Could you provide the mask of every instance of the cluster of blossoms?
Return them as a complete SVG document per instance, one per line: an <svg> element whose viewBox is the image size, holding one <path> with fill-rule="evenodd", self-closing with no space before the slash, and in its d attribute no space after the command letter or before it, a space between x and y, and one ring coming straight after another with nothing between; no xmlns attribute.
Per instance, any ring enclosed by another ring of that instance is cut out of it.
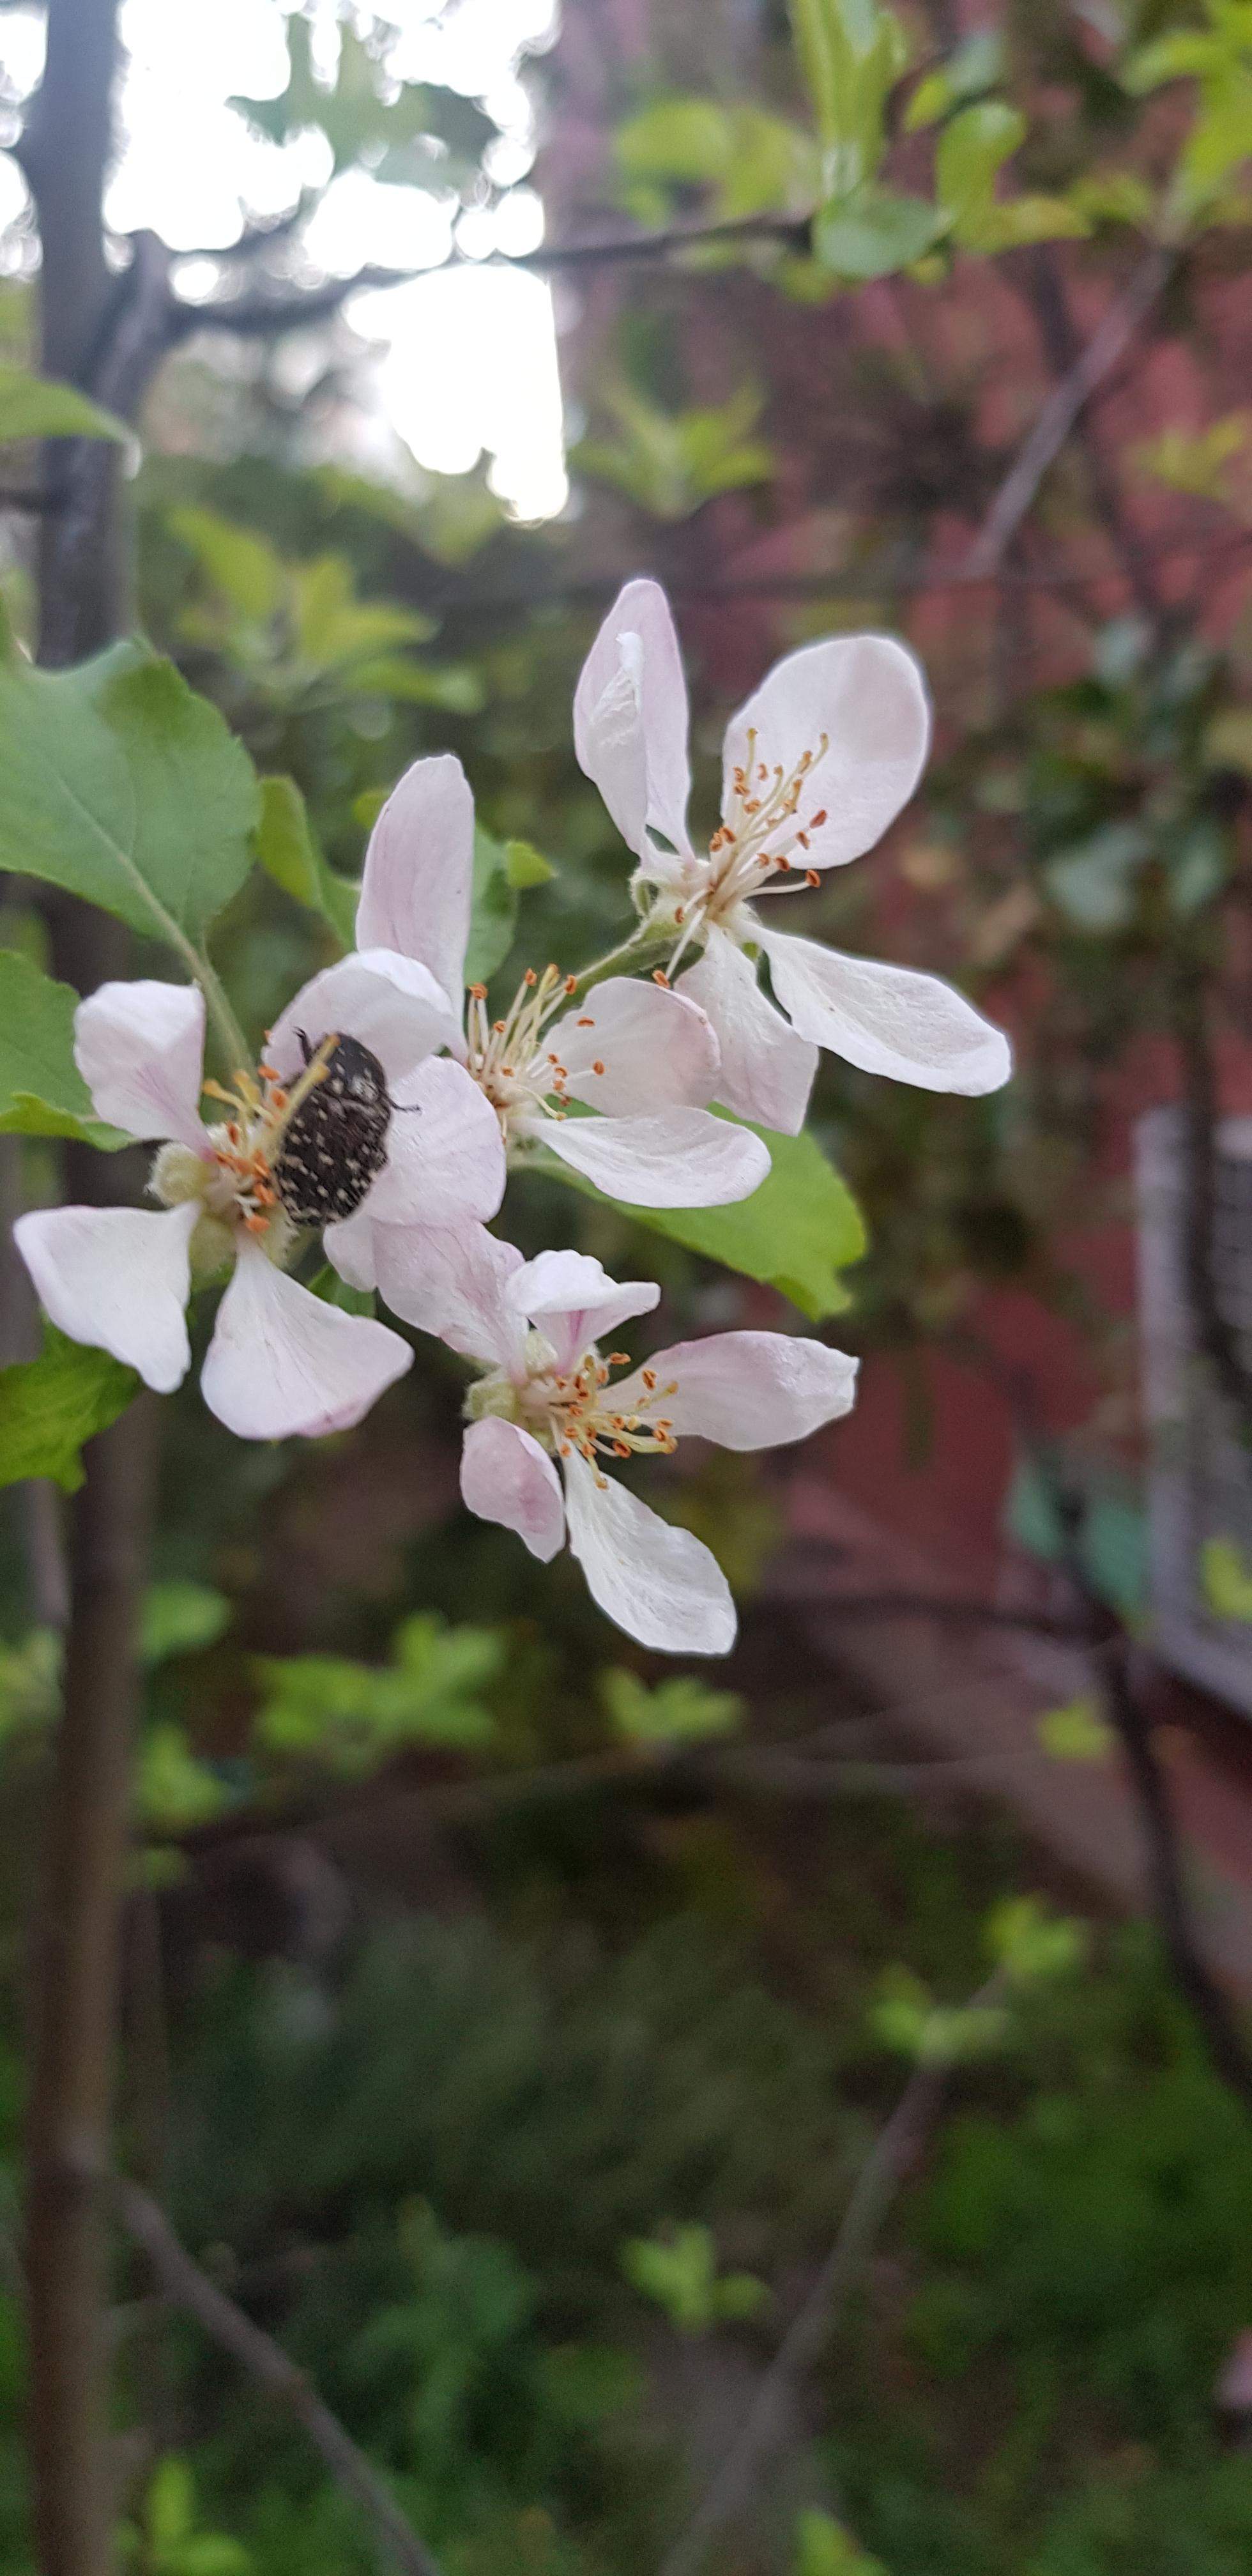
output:
<svg viewBox="0 0 1252 2576"><path fill-rule="evenodd" d="M1010 1070L1005 1038L946 983L772 930L755 907L868 850L911 796L926 756L929 710L917 665L890 639L860 636L807 646L780 662L727 730L722 821L704 853L690 845L686 688L670 611L657 585L641 580L624 589L589 654L574 701L576 753L638 863L631 885L641 922L625 951L578 976L528 970L510 1008L493 1019L481 984L465 989L473 862L473 802L459 762L445 755L416 762L381 812L367 851L353 954L311 979L267 1034L264 1059L224 1088L204 1078L205 1001L196 986L111 982L79 1005L75 1053L100 1118L157 1147L148 1187L156 1209L67 1207L23 1216L15 1238L48 1315L67 1336L108 1350L165 1393L191 1366L186 1311L193 1285L226 1278L200 1381L206 1404L239 1437L315 1436L351 1427L412 1363L412 1345L389 1326L324 1299L291 1275L317 1232L338 1276L472 1361L461 1486L469 1509L516 1532L541 1561L568 1542L601 1609L646 1646L689 1653L726 1652L736 1624L727 1581L704 1544L652 1512L608 1471L692 1435L744 1450L800 1439L850 1409L856 1362L814 1339L733 1331L655 1351L642 1367L601 1344L660 1300L654 1282L616 1283L587 1255L552 1250L531 1261L492 1231L511 1168L542 1147L611 1196L638 1207L710 1207L745 1199L769 1170L768 1147L712 1105L786 1134L801 1130L821 1045L862 1068L941 1091L989 1092ZM610 969L663 957L642 976Z"/></svg>

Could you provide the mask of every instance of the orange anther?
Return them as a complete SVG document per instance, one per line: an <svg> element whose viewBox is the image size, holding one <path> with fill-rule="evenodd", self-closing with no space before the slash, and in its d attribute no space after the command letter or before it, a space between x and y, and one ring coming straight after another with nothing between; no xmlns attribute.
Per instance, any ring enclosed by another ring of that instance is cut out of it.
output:
<svg viewBox="0 0 1252 2576"><path fill-rule="evenodd" d="M596 1059L593 1063L592 1071L598 1076L603 1076L605 1071L604 1061Z"/></svg>
<svg viewBox="0 0 1252 2576"><path fill-rule="evenodd" d="M652 980L663 989L669 989L669 977L661 968L653 970Z"/></svg>
<svg viewBox="0 0 1252 2576"><path fill-rule="evenodd" d="M821 809L810 818L810 829L815 829L825 824L828 818L826 809Z"/></svg>
<svg viewBox="0 0 1252 2576"><path fill-rule="evenodd" d="M475 983L469 988L471 998L478 1001L486 1000L487 988L484 983Z"/></svg>
<svg viewBox="0 0 1252 2576"><path fill-rule="evenodd" d="M806 883L809 887L816 888L821 884L820 873L814 869L808 869L806 873Z"/></svg>
<svg viewBox="0 0 1252 2576"><path fill-rule="evenodd" d="M523 982L529 987L533 987L537 981L535 970L528 968L524 971Z"/></svg>
<svg viewBox="0 0 1252 2576"><path fill-rule="evenodd" d="M587 1015L583 1015L576 1021L576 1026L580 1028L589 1028L595 1026L594 1017Z"/></svg>

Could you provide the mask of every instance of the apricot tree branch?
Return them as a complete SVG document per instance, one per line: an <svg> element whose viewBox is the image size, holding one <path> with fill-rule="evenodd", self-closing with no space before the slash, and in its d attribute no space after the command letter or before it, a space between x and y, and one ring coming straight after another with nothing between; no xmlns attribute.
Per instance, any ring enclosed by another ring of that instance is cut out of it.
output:
<svg viewBox="0 0 1252 2576"><path fill-rule="evenodd" d="M385 2482L286 2352L216 2285L187 2252L158 2202L137 2184L97 2166L84 2172L125 2232L144 2251L168 2300L186 2313L301 2425L339 2486L362 2508L392 2564L406 2576L442 2576L437 2562L400 2511Z"/></svg>
<svg viewBox="0 0 1252 2576"><path fill-rule="evenodd" d="M1042 482L1088 403L1120 362L1172 275L1178 253L1171 248L1155 244L1134 272L1122 296L1109 308L1093 335L1049 397L1004 480L965 562L968 579L984 578L996 570L1010 540L1031 507Z"/></svg>

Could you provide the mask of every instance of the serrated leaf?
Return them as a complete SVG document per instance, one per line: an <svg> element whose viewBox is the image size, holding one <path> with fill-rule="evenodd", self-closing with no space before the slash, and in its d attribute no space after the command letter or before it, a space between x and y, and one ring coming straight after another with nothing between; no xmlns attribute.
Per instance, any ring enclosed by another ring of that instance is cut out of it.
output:
<svg viewBox="0 0 1252 2576"><path fill-rule="evenodd" d="M70 1341L45 1322L43 1351L39 1358L0 1369L0 1486L30 1478L47 1477L72 1493L84 1481L80 1453L84 1443L111 1424L123 1412L140 1388L137 1374L100 1350Z"/></svg>
<svg viewBox="0 0 1252 2576"><path fill-rule="evenodd" d="M9 639L0 668L0 868L41 878L102 907L142 934L165 941L190 963L209 923L237 891L248 873L259 801L252 764L215 707L192 692L175 668L136 642L124 643L69 671L47 671L33 667Z"/></svg>
<svg viewBox="0 0 1252 2576"><path fill-rule="evenodd" d="M842 1311L851 1301L838 1273L864 1256L865 1232L856 1202L811 1135L789 1136L753 1127L770 1149L771 1170L756 1192L736 1205L692 1210L625 1208L633 1221L761 1283L775 1287L815 1322ZM552 1155L541 1157L544 1172L603 1204L618 1205Z"/></svg>
<svg viewBox="0 0 1252 2576"><path fill-rule="evenodd" d="M24 369L0 363L0 442L7 443L49 437L80 437L123 444L134 435L125 423L68 384L41 378Z"/></svg>
<svg viewBox="0 0 1252 2576"><path fill-rule="evenodd" d="M1200 1549L1199 1566L1201 1589L1207 1606L1219 1619L1252 1624L1252 1562L1232 1539L1215 1535L1205 1541Z"/></svg>
<svg viewBox="0 0 1252 2576"><path fill-rule="evenodd" d="M471 923L464 970L466 983L487 982L509 952L516 933L518 890L510 875L507 845L496 840L479 825L475 829Z"/></svg>
<svg viewBox="0 0 1252 2576"><path fill-rule="evenodd" d="M329 868L313 835L302 794L294 781L284 776L271 776L260 779L260 814L255 838L256 857L271 877L290 897L322 915L343 949L353 947L359 887Z"/></svg>
<svg viewBox="0 0 1252 2576"><path fill-rule="evenodd" d="M74 1017L79 998L71 987L50 980L30 960L16 951L0 951L0 1132L65 1137L93 1143L103 1150L114 1150L132 1141L124 1132L96 1119L88 1088L73 1061Z"/></svg>
<svg viewBox="0 0 1252 2576"><path fill-rule="evenodd" d="M850 197L831 201L818 212L813 224L813 247L816 258L836 275L864 282L912 266L931 249L949 227L950 219L944 209L914 197L867 186Z"/></svg>

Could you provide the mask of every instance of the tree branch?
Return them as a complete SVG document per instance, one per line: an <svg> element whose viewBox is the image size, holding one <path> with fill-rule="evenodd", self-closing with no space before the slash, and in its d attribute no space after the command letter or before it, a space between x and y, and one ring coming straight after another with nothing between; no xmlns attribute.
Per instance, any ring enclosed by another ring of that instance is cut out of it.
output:
<svg viewBox="0 0 1252 2576"><path fill-rule="evenodd" d="M484 262L454 251L435 265L414 269L367 265L347 277L289 293L258 292L196 305L172 298L169 329L171 344L200 329L219 330L251 336L273 336L325 320L355 294L411 284L454 269L469 270L490 266L543 274L567 273L606 266L664 261L696 249L758 243L802 252L809 247L812 217L758 215L701 227L687 226L572 244L541 244L526 253L495 252ZM224 262L264 250L265 240L245 236L246 248L207 254Z"/></svg>
<svg viewBox="0 0 1252 2576"><path fill-rule="evenodd" d="M262 2389L284 2406L304 2430L339 2486L362 2508L390 2562L406 2576L442 2576L436 2561L401 2512L384 2481L283 2348L252 2321L195 2262L176 2235L158 2202L138 2185L98 2166L84 2164L83 2175L148 2259L168 2300L189 2315Z"/></svg>
<svg viewBox="0 0 1252 2576"><path fill-rule="evenodd" d="M737 2433L679 2537L664 2558L658 2576L696 2576L707 2547L745 2507L781 2437L789 2394L816 2364L859 2277L891 2205L908 2176L943 2103L951 2070L947 2060L920 2061L861 2169L831 2249L766 2372ZM995 2003L1002 1989L1002 1973L998 1970L971 2000L966 2010L982 2010Z"/></svg>
<svg viewBox="0 0 1252 2576"><path fill-rule="evenodd" d="M1224 1310L1214 1269L1217 1222L1219 1154L1217 1087L1209 1036L1204 989L1198 972L1191 972L1180 985L1176 1021L1184 1074L1185 1254L1188 1291L1196 1340L1239 1424L1244 1441L1252 1450L1252 1370L1244 1358L1241 1334Z"/></svg>
<svg viewBox="0 0 1252 2576"><path fill-rule="evenodd" d="M1122 296L1110 307L1092 337L1049 398L1019 452L966 559L966 577L974 581L994 573L1008 543L1032 505L1043 480L1088 403L1121 361L1173 272L1178 252L1155 245L1138 266Z"/></svg>

